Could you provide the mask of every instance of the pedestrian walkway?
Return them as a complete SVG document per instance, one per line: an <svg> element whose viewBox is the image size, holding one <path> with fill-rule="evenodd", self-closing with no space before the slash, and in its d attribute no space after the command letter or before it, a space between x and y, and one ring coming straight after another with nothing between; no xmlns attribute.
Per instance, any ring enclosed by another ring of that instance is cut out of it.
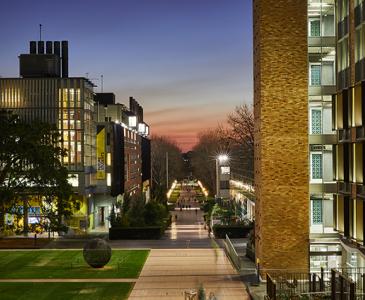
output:
<svg viewBox="0 0 365 300"><path fill-rule="evenodd" d="M164 239L159 241L159 249L152 249L148 258L137 281L129 298L131 300L142 300L146 299L151 300L157 299L180 300L184 299L184 292L193 289L198 290L201 285L205 288L207 299L210 293L214 293L218 300L250 299L245 286L242 282L239 275L233 267L225 254L223 249L217 245L217 241L208 236L208 232L204 227L203 214L198 208L198 204L195 200L195 193L192 189L187 191L183 191L180 200L180 204L189 205L191 209L181 209L178 206L172 213L174 222L172 224L171 228L167 231Z"/></svg>
<svg viewBox="0 0 365 300"><path fill-rule="evenodd" d="M71 282L92 282L99 283L108 282L106 283L114 282L133 283L137 281L137 279L135 278L76 278L74 279L68 278L23 278L21 279L0 279L0 283L21 283L26 282L39 283L39 282L43 283L64 282L66 283Z"/></svg>
<svg viewBox="0 0 365 300"><path fill-rule="evenodd" d="M178 299L184 299L184 291L192 289L198 289L201 285L205 288L207 297L212 292L220 300L250 299L245 287L241 281L238 274L232 267L230 262L221 248L215 249L156 249L152 250L146 262L129 298L131 300L138 299L142 300L147 299L151 300L156 299L167 299L171 300Z"/></svg>

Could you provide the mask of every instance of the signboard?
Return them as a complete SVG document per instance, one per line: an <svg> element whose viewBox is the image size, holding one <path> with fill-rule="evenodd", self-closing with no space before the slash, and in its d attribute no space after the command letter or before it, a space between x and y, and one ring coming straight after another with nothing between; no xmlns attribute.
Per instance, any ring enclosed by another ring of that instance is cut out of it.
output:
<svg viewBox="0 0 365 300"><path fill-rule="evenodd" d="M97 132L97 138L96 142L97 146L97 172L96 177L99 181L105 179L105 163L106 165L105 158L105 128L101 126L99 126Z"/></svg>
<svg viewBox="0 0 365 300"><path fill-rule="evenodd" d="M229 175L230 173L230 167L228 166L225 166L221 167L221 174L224 175Z"/></svg>

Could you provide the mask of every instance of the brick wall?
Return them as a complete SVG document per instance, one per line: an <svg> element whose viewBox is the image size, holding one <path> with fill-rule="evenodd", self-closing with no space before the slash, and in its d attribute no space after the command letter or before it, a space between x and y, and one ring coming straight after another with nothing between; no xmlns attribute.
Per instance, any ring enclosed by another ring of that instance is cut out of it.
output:
<svg viewBox="0 0 365 300"><path fill-rule="evenodd" d="M254 0L254 100L255 122L255 172L256 204L256 255L260 260L261 268L283 268L308 269L309 265L309 185L308 162L308 78L307 45L307 1L299 0Z"/></svg>

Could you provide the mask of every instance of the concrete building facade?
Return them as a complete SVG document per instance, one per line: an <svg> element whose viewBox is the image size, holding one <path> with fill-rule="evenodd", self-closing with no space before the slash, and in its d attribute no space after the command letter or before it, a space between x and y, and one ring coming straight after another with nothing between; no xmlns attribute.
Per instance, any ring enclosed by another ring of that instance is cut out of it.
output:
<svg viewBox="0 0 365 300"><path fill-rule="evenodd" d="M332 128L332 96L336 90L336 35L335 4L334 0L308 0L308 92L309 142L309 170L310 192L310 237L311 241L310 252L310 265L312 270L317 270L321 267L328 269L340 266L340 256L338 236L334 230L333 213L333 194L336 190L336 183L333 177L333 146L336 142L335 132Z"/></svg>

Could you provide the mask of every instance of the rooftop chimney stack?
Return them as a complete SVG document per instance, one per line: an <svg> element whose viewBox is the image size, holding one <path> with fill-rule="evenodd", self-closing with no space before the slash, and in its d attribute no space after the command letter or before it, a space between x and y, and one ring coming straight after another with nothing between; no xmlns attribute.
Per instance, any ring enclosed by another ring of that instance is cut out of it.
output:
<svg viewBox="0 0 365 300"><path fill-rule="evenodd" d="M46 54L53 54L53 45L52 41L47 41L46 44Z"/></svg>
<svg viewBox="0 0 365 300"><path fill-rule="evenodd" d="M44 41L38 41L38 54L44 54Z"/></svg>
<svg viewBox="0 0 365 300"><path fill-rule="evenodd" d="M62 75L63 78L67 78L68 76L68 41L62 41Z"/></svg>
<svg viewBox="0 0 365 300"><path fill-rule="evenodd" d="M36 54L37 50L37 46L36 41L30 41L30 54Z"/></svg>

